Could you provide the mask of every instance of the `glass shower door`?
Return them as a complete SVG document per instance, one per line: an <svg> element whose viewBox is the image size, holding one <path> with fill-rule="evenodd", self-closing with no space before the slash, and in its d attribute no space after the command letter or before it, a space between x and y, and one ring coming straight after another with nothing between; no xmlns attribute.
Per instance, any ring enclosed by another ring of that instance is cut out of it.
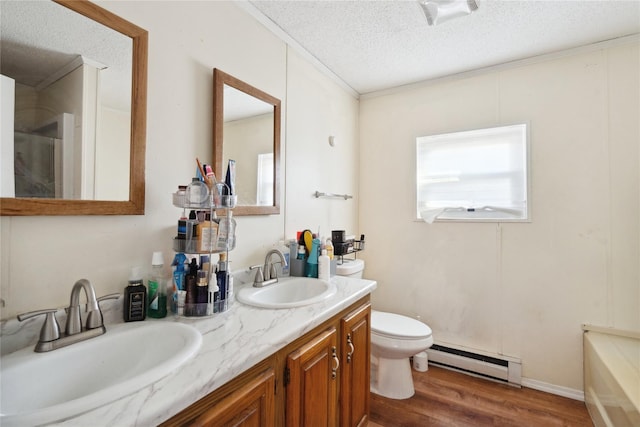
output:
<svg viewBox="0 0 640 427"><path fill-rule="evenodd" d="M62 153L62 140L48 137L20 132L14 132L14 151L15 197L62 198L62 164L60 160Z"/></svg>

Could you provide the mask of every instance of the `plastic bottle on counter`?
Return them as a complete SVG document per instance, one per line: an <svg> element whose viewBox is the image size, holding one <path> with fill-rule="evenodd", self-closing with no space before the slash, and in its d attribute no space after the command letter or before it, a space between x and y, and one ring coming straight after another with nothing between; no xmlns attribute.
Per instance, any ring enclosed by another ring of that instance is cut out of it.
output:
<svg viewBox="0 0 640 427"><path fill-rule="evenodd" d="M287 244L284 240L280 240L277 247L283 254L285 259L286 265L282 264L279 265L279 272L278 277L286 277L290 276L290 266L291 262L290 257L290 251Z"/></svg>
<svg viewBox="0 0 640 427"><path fill-rule="evenodd" d="M148 281L148 294L149 304L147 310L147 316L154 318L164 318L167 314L167 296L166 292L167 278L164 272L164 262L162 252L154 252L152 258L152 270L151 275Z"/></svg>
<svg viewBox="0 0 640 427"><path fill-rule="evenodd" d="M320 256L318 258L318 279L328 281L330 280L330 259L327 254L327 250L323 249Z"/></svg>
<svg viewBox="0 0 640 427"><path fill-rule="evenodd" d="M217 299L214 302L214 312L221 312L225 311L228 307L227 300L228 296L227 292L228 292L227 284L228 286L228 273L227 268L226 253L219 253L219 260L217 268L216 279L217 279L218 295Z"/></svg>
<svg viewBox="0 0 640 427"><path fill-rule="evenodd" d="M172 264L175 268L172 275L172 289L170 307L171 305L171 310L174 314L183 315L184 301L186 292L185 287L185 277L186 273L184 268L187 261L186 256L182 253L177 253L174 258Z"/></svg>
<svg viewBox="0 0 640 427"><path fill-rule="evenodd" d="M334 248L332 242L333 241L329 238L327 238L326 240L325 247L329 258L331 261L334 257Z"/></svg>
<svg viewBox="0 0 640 427"><path fill-rule="evenodd" d="M304 245L298 245L297 259L300 260L305 260L306 256L306 253Z"/></svg>
<svg viewBox="0 0 640 427"><path fill-rule="evenodd" d="M146 302L147 290L143 282L142 275L140 272L140 267L134 267L131 271L127 286L124 291L124 296L123 319L125 322L140 321L145 320L146 316Z"/></svg>
<svg viewBox="0 0 640 427"><path fill-rule="evenodd" d="M306 261L305 272L306 277L314 278L318 278L318 261L319 255L320 241L317 237L312 240L312 248L308 257Z"/></svg>
<svg viewBox="0 0 640 427"><path fill-rule="evenodd" d="M183 312L184 316L196 316L197 298L197 278L198 266L196 258L192 258L190 263L188 266L189 271L185 276L185 288L184 307Z"/></svg>

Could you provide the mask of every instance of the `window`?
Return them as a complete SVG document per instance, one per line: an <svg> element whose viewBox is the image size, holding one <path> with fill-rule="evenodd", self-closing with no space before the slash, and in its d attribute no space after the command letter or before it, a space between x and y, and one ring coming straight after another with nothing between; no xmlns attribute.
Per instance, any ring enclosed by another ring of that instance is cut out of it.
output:
<svg viewBox="0 0 640 427"><path fill-rule="evenodd" d="M429 222L437 220L494 221L525 221L529 219L528 200L528 135L526 123L507 126L429 136L418 137L416 144L417 161L416 166L417 199L416 210L417 217Z"/></svg>
<svg viewBox="0 0 640 427"><path fill-rule="evenodd" d="M256 195L257 205L262 206L267 206L273 204L273 187L274 183L273 162L273 153L268 153L264 154L259 154L258 157L257 184L257 193Z"/></svg>

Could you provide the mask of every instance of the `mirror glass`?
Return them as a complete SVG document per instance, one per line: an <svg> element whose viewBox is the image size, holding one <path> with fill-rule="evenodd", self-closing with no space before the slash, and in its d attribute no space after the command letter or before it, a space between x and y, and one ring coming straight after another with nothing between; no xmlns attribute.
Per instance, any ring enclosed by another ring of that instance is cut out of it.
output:
<svg viewBox="0 0 640 427"><path fill-rule="evenodd" d="M214 162L218 180L223 180L230 159L235 161L236 174L235 187L238 198L238 203L234 211L235 215L279 214L279 164L280 142L280 101L273 97L215 68L214 73Z"/></svg>
<svg viewBox="0 0 640 427"><path fill-rule="evenodd" d="M145 141L147 32L88 1L66 1L1 1L2 60L0 66L2 77L2 133L1 137L2 187L2 215L128 214L144 214L144 145Z"/></svg>
<svg viewBox="0 0 640 427"><path fill-rule="evenodd" d="M224 85L224 124L223 165L227 165L230 158L236 161L236 186L239 206L273 206L273 106L259 99L249 95L228 85Z"/></svg>

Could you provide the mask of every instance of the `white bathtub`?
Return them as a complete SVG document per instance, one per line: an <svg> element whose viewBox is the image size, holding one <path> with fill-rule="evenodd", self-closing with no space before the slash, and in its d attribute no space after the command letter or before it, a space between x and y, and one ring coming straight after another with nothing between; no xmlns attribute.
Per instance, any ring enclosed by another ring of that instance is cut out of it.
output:
<svg viewBox="0 0 640 427"><path fill-rule="evenodd" d="M585 401L595 427L623 427L628 426L635 427L640 426L640 333L585 325L583 330Z"/></svg>

